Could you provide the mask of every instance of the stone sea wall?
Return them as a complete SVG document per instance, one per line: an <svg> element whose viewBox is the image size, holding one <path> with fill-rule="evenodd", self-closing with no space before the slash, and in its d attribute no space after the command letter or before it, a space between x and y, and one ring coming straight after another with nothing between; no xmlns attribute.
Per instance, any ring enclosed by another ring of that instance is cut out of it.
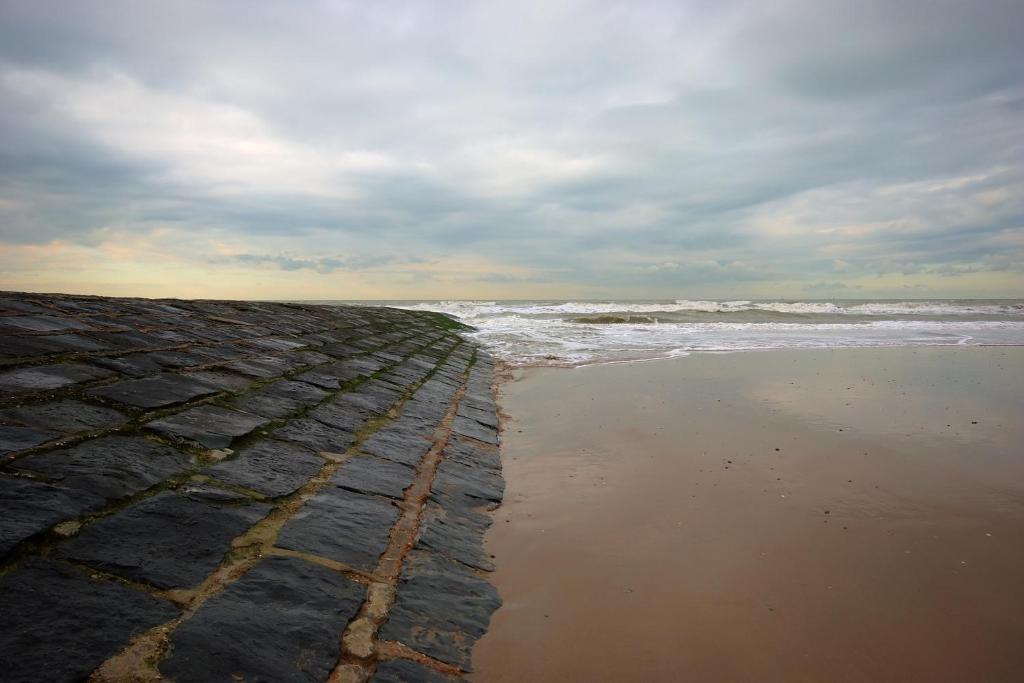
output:
<svg viewBox="0 0 1024 683"><path fill-rule="evenodd" d="M383 308L247 302L158 300L0 293L0 667L3 681L446 681L471 669L471 649L501 601L485 575L492 568L482 538L503 495L491 358L459 334L460 325L437 314Z"/></svg>

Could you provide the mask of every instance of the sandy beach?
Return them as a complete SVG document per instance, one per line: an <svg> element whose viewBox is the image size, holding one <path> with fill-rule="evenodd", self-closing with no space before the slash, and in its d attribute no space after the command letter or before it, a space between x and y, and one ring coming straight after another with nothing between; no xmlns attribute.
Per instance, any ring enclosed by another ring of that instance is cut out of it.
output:
<svg viewBox="0 0 1024 683"><path fill-rule="evenodd" d="M644 363L520 371L501 388L501 406L508 417L502 439L507 496L486 539L498 569L493 578L505 602L473 655L477 681L1012 681L1024 671L1024 459L1024 348L819 349L691 356Z"/></svg>

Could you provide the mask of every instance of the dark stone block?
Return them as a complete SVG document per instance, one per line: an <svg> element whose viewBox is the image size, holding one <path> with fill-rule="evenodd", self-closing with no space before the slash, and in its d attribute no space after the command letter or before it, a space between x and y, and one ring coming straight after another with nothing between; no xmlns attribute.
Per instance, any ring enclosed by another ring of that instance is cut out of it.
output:
<svg viewBox="0 0 1024 683"><path fill-rule="evenodd" d="M268 385L262 388L260 392L268 395L296 401L304 405L314 405L328 396L328 392L302 382L287 380L281 380Z"/></svg>
<svg viewBox="0 0 1024 683"><path fill-rule="evenodd" d="M94 364L134 377L143 377L161 372L163 368L150 354L139 353L115 358L96 358L91 360Z"/></svg>
<svg viewBox="0 0 1024 683"><path fill-rule="evenodd" d="M465 404L460 404L457 415L477 422L491 430L497 430L498 424L497 412L494 410L481 410Z"/></svg>
<svg viewBox="0 0 1024 683"><path fill-rule="evenodd" d="M217 388L181 375L168 374L150 378L125 381L88 390L86 394L133 407L147 409L169 406L199 397L219 393Z"/></svg>
<svg viewBox="0 0 1024 683"><path fill-rule="evenodd" d="M19 422L36 428L52 430L68 434L78 433L106 427L112 427L127 421L127 417L118 411L109 408L90 405L76 400L64 400L48 403L31 405L0 411L0 419Z"/></svg>
<svg viewBox="0 0 1024 683"><path fill-rule="evenodd" d="M68 330L85 330L92 329L90 325L72 318L61 317L46 315L34 315L30 316L8 316L0 317L0 327L10 329L37 332L50 332Z"/></svg>
<svg viewBox="0 0 1024 683"><path fill-rule="evenodd" d="M460 679L449 677L416 662L399 659L394 659L381 663L378 667L374 676L370 679L371 683L451 683Z"/></svg>
<svg viewBox="0 0 1024 683"><path fill-rule="evenodd" d="M492 427L488 427L478 422L474 419L461 416L456 416L453 426L453 431L458 434L479 440L483 442L495 445L499 443L496 429Z"/></svg>
<svg viewBox="0 0 1024 683"><path fill-rule="evenodd" d="M427 438L429 434L416 424L411 425L399 419L375 433L359 446L362 452L399 463L414 467L418 465L422 458L432 445L432 441Z"/></svg>
<svg viewBox="0 0 1024 683"><path fill-rule="evenodd" d="M56 389L75 384L109 377L115 374L108 370L75 363L63 363L50 365L16 369L0 374L0 390L15 393L50 390Z"/></svg>
<svg viewBox="0 0 1024 683"><path fill-rule="evenodd" d="M196 488L181 492L164 492L135 504L115 515L99 520L59 549L60 555L121 576L163 588L186 588L199 584L214 570L229 549L232 540L266 515L270 507L233 494Z"/></svg>
<svg viewBox="0 0 1024 683"><path fill-rule="evenodd" d="M269 496L282 496L291 493L303 485L324 466L324 459L302 447L274 440L264 440L240 452L236 458L226 460L206 469L205 473L222 481L254 490Z"/></svg>
<svg viewBox="0 0 1024 683"><path fill-rule="evenodd" d="M73 490L27 479L2 477L0 481L0 510L4 511L0 519L0 555L5 554L19 543L50 528L54 524L77 517L102 505L104 499L91 493Z"/></svg>
<svg viewBox="0 0 1024 683"><path fill-rule="evenodd" d="M434 551L448 558L477 569L493 571L494 567L484 549L484 535L492 522L491 517L467 507L454 506L447 508L428 501L423 518L417 540L417 547Z"/></svg>
<svg viewBox="0 0 1024 683"><path fill-rule="evenodd" d="M0 425L0 455L27 449L46 442L59 436L56 432L38 430L26 427L6 425Z"/></svg>
<svg viewBox="0 0 1024 683"><path fill-rule="evenodd" d="M292 421L273 432L272 437L304 445L317 451L337 453L344 453L354 441L353 433L330 427L314 419L303 418Z"/></svg>
<svg viewBox="0 0 1024 683"><path fill-rule="evenodd" d="M280 358L267 356L258 358L233 361L222 366L225 368L249 376L264 379L278 377L293 369L292 365Z"/></svg>
<svg viewBox="0 0 1024 683"><path fill-rule="evenodd" d="M504 483L499 472L479 467L469 466L445 457L438 467L432 489L432 496L444 505L459 505L471 507L486 505L495 505L501 502L504 489Z"/></svg>
<svg viewBox="0 0 1024 683"><path fill-rule="evenodd" d="M224 372L202 371L186 372L183 376L188 377L218 388L225 391L236 392L242 391L253 384L253 380L249 378L234 374Z"/></svg>
<svg viewBox="0 0 1024 683"><path fill-rule="evenodd" d="M65 564L42 559L33 559L23 567L3 578L0 584L0 613L3 617L0 633L0 677L9 683L61 682L84 681L96 667L120 651L135 636L176 616L178 611L172 604L114 582L91 580L80 570Z"/></svg>
<svg viewBox="0 0 1024 683"><path fill-rule="evenodd" d="M411 484L417 472L411 467L391 461L367 455L356 455L344 462L332 479L332 483L340 487L370 494L382 495L398 499L402 499L404 490Z"/></svg>
<svg viewBox="0 0 1024 683"><path fill-rule="evenodd" d="M97 352L110 350L110 346L93 339L77 334L60 334L58 335L48 335L46 338L47 343L53 347L56 352L60 353L77 352Z"/></svg>
<svg viewBox="0 0 1024 683"><path fill-rule="evenodd" d="M233 408L272 419L282 419L300 410L305 406L297 401L268 395L259 391L239 395L229 403Z"/></svg>
<svg viewBox="0 0 1024 683"><path fill-rule="evenodd" d="M218 681L319 682L325 680L334 666L340 653L340 636L365 599L366 589L337 572L296 558L269 557L203 605L193 617L183 623L172 635L170 657L160 665L161 673L180 683Z"/></svg>
<svg viewBox="0 0 1024 683"><path fill-rule="evenodd" d="M329 426L353 433L362 428L371 415L365 412L356 410L351 404L325 404L317 407L309 413L309 417Z"/></svg>
<svg viewBox="0 0 1024 683"><path fill-rule="evenodd" d="M246 344L268 351L289 351L305 347L305 343L300 341L277 338L264 337L262 338L248 340Z"/></svg>
<svg viewBox="0 0 1024 683"><path fill-rule="evenodd" d="M227 448L236 439L246 435L260 427L268 424L268 420L245 413L210 405L203 405L147 423L144 428L175 439L193 441L209 448Z"/></svg>
<svg viewBox="0 0 1024 683"><path fill-rule="evenodd" d="M342 394L334 402L343 405L351 405L361 410L378 415L384 415L402 395L401 391L391 386L375 380L371 380L353 391Z"/></svg>
<svg viewBox="0 0 1024 683"><path fill-rule="evenodd" d="M278 547L321 555L360 570L369 572L374 570L380 556L387 547L390 530L400 514L395 506L378 498L338 488L326 488L308 502L283 528L277 542Z"/></svg>
<svg viewBox="0 0 1024 683"><path fill-rule="evenodd" d="M396 601L379 636L384 639L400 641L416 650L467 671L471 671L471 650L474 643L486 632L491 614L502 604L496 589L465 566L445 559L436 554L414 549L407 555L397 589Z"/></svg>
<svg viewBox="0 0 1024 683"><path fill-rule="evenodd" d="M172 475L187 469L191 464L191 457L165 445L155 443L140 437L110 436L89 441L69 449L32 455L15 462L16 467L40 474L68 488L81 490L108 499L115 499L135 494L159 483Z"/></svg>

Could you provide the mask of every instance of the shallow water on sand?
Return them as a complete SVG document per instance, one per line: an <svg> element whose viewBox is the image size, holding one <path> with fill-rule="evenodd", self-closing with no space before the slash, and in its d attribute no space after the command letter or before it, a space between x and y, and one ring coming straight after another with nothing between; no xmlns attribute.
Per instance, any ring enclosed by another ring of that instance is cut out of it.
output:
<svg viewBox="0 0 1024 683"><path fill-rule="evenodd" d="M502 445L508 491L487 541L498 568L494 578L505 602L474 654L478 681L675 681L1017 681L1023 668L1024 534L1024 348L797 350L700 356L647 363L566 369L532 369L502 389L502 407L510 416Z"/></svg>

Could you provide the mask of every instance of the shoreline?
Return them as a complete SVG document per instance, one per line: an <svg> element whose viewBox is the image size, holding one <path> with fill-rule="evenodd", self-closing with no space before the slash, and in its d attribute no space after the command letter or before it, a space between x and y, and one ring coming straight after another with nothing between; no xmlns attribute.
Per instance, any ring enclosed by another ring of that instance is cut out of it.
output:
<svg viewBox="0 0 1024 683"><path fill-rule="evenodd" d="M902 678L1003 680L1024 663L1010 643L1024 634L1007 604L1024 604L1013 577L1024 571L1024 554L1009 541L1024 531L1022 468L1013 451L1024 439L1012 416L1024 364L1022 347L959 346L779 351L775 354L701 353L657 363L634 363L567 368L517 367L499 383L507 496L485 541L498 569L492 578L505 601L476 650L474 680L671 680L681 676L705 680L898 680Z"/></svg>

